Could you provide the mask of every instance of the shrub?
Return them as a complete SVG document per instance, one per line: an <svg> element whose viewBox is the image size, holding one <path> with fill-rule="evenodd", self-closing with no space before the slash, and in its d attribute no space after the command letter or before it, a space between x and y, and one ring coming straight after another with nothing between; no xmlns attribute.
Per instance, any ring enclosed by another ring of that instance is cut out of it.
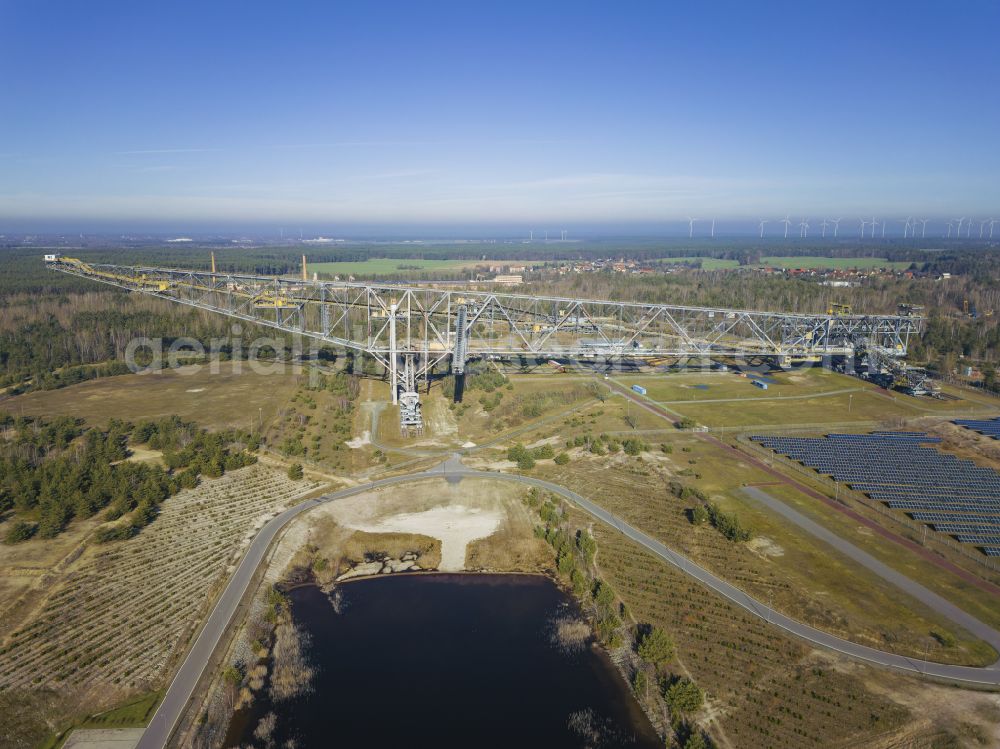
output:
<svg viewBox="0 0 1000 749"><path fill-rule="evenodd" d="M516 463L521 470L529 470L534 467L535 461L532 452L520 444L516 444L509 448L507 453L508 459Z"/></svg>
<svg viewBox="0 0 1000 749"><path fill-rule="evenodd" d="M692 523L698 525L703 524L708 521L709 517L708 512L704 505L698 503L690 512L689 516Z"/></svg>
<svg viewBox="0 0 1000 749"><path fill-rule="evenodd" d="M554 460L555 464L560 466L568 464L570 462L570 458L568 454L563 452L556 456Z"/></svg>
<svg viewBox="0 0 1000 749"><path fill-rule="evenodd" d="M648 447L641 439L629 438L623 442L623 448L625 453L631 456L635 456L648 449Z"/></svg>
<svg viewBox="0 0 1000 749"><path fill-rule="evenodd" d="M711 524L725 537L730 541L739 542L745 542L751 540L752 534L750 530L742 527L736 514L728 514L721 511L715 503L708 503L705 507Z"/></svg>
<svg viewBox="0 0 1000 749"><path fill-rule="evenodd" d="M642 638L637 649L638 655L645 660L657 666L664 664L673 657L674 649L674 644L665 631L657 627L653 627L646 632Z"/></svg>
<svg viewBox="0 0 1000 749"><path fill-rule="evenodd" d="M956 642L954 636L947 632L936 630L932 630L930 634L941 646L947 648L955 646Z"/></svg>
<svg viewBox="0 0 1000 749"><path fill-rule="evenodd" d="M589 590L590 584L588 579L584 573L578 569L574 569L569 577L575 594L579 597L584 596Z"/></svg>
<svg viewBox="0 0 1000 749"><path fill-rule="evenodd" d="M664 698L672 713L690 713L699 709L703 703L704 699L703 694L696 684L687 678L681 677L668 686L664 693Z"/></svg>
<svg viewBox="0 0 1000 749"><path fill-rule="evenodd" d="M124 540L134 537L138 533L141 526L130 523L127 524L100 528L95 535L95 540L99 543L108 543L113 541Z"/></svg>
<svg viewBox="0 0 1000 749"><path fill-rule="evenodd" d="M583 555L588 563L592 562L597 549L597 544L595 539L591 536L589 532L585 530L580 530L577 535L576 542L577 547Z"/></svg>
<svg viewBox="0 0 1000 749"><path fill-rule="evenodd" d="M304 473L303 466L299 463L294 463L289 466L288 471L288 477L293 480L300 480L304 477Z"/></svg>
<svg viewBox="0 0 1000 749"><path fill-rule="evenodd" d="M576 569L575 561L572 552L564 546L558 553L557 562L557 567L560 573L567 576L571 576Z"/></svg>
<svg viewBox="0 0 1000 749"><path fill-rule="evenodd" d="M709 749L709 746L700 730L694 729L684 742L683 749Z"/></svg>
<svg viewBox="0 0 1000 749"><path fill-rule="evenodd" d="M36 526L25 521L18 521L8 530L4 538L5 542L9 544L14 544L29 539L35 534Z"/></svg>

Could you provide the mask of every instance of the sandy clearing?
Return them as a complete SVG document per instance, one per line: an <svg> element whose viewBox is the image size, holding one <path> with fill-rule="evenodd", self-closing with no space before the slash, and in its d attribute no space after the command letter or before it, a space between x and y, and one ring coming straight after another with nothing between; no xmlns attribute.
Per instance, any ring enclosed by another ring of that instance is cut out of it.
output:
<svg viewBox="0 0 1000 749"><path fill-rule="evenodd" d="M355 437L345 442L344 444L353 449L358 449L371 444L371 434L370 430L365 430L360 437Z"/></svg>
<svg viewBox="0 0 1000 749"><path fill-rule="evenodd" d="M287 567L296 552L307 542L314 529L318 536L331 536L328 544L333 549L356 531L380 533L410 533L441 541L441 562L436 569L451 571L464 569L469 545L492 536L514 522L519 524L524 513L525 532L530 535L531 524L520 501L521 489L495 481L464 479L458 483L442 481L427 481L411 486L386 488L360 494L317 507L293 521L288 527L268 561L268 580L276 580L287 573Z"/></svg>
<svg viewBox="0 0 1000 749"><path fill-rule="evenodd" d="M129 446L130 454L125 460L131 462L157 462L162 463L163 453L160 451L138 446Z"/></svg>
<svg viewBox="0 0 1000 749"><path fill-rule="evenodd" d="M459 571L464 569L467 546L470 542L489 536L497 530L504 516L500 511L466 507L462 505L450 505L434 508L422 512L397 514L383 519L376 523L354 523L347 526L357 530L376 533L416 533L441 540L441 559L440 570L445 571Z"/></svg>
<svg viewBox="0 0 1000 749"><path fill-rule="evenodd" d="M525 446L528 448L533 449L547 445L551 445L556 446L562 444L564 440L560 435L556 435L546 438L540 439Z"/></svg>
<svg viewBox="0 0 1000 749"><path fill-rule="evenodd" d="M204 392L206 388L191 388L193 389L188 389L184 392L189 393L197 393Z"/></svg>

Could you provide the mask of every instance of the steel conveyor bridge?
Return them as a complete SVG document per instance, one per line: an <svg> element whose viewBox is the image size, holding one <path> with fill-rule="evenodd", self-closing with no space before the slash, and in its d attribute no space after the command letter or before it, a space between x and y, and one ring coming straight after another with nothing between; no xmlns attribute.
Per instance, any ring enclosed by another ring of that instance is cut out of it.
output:
<svg viewBox="0 0 1000 749"><path fill-rule="evenodd" d="M795 359L854 355L859 349L879 351L882 356L905 357L910 336L918 332L922 319L916 315L798 314L546 296L372 283L336 282L136 266L91 264L72 258L48 254L46 264L53 269L287 332L307 336L332 345L368 353L388 371L393 403L399 403L403 432L418 432L422 426L417 382L422 376L426 381L436 366L449 361L453 372L461 374L468 359L517 356L619 359L766 357L784 364Z"/></svg>

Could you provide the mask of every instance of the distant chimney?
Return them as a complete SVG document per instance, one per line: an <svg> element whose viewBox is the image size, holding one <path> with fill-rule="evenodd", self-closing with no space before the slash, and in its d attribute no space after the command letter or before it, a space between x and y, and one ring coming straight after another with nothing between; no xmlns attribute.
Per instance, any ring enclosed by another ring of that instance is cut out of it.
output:
<svg viewBox="0 0 1000 749"><path fill-rule="evenodd" d="M216 274L216 265L214 252L211 252L211 270L212 274Z"/></svg>

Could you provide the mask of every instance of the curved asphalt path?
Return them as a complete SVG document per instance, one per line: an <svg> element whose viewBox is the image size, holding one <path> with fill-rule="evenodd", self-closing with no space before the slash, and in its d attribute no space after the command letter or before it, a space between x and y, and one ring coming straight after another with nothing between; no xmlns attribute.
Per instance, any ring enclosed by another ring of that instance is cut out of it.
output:
<svg viewBox="0 0 1000 749"><path fill-rule="evenodd" d="M812 535L823 541L937 612L942 614L994 648L1000 653L1000 633L944 598L885 564L866 552L825 528L783 502L773 497L758 487L743 487L742 492ZM1000 660L993 665L1000 668Z"/></svg>
<svg viewBox="0 0 1000 749"><path fill-rule="evenodd" d="M137 745L137 749L163 749L177 726L212 655L232 621L237 609L270 545L282 528L295 517L317 506L378 488L430 479L480 478L512 481L546 490L564 497L599 520L617 529L624 535L732 602L773 625L812 644L873 664L951 681L984 686L1000 686L1000 662L984 668L940 664L886 652L848 641L794 620L770 608L573 491L553 483L533 477L467 469L456 455L428 471L387 478L335 492L296 505L273 517L257 534L172 681L162 701ZM989 642L1000 641L1000 634L962 611L961 614L992 633ZM950 617L948 610L940 612Z"/></svg>

